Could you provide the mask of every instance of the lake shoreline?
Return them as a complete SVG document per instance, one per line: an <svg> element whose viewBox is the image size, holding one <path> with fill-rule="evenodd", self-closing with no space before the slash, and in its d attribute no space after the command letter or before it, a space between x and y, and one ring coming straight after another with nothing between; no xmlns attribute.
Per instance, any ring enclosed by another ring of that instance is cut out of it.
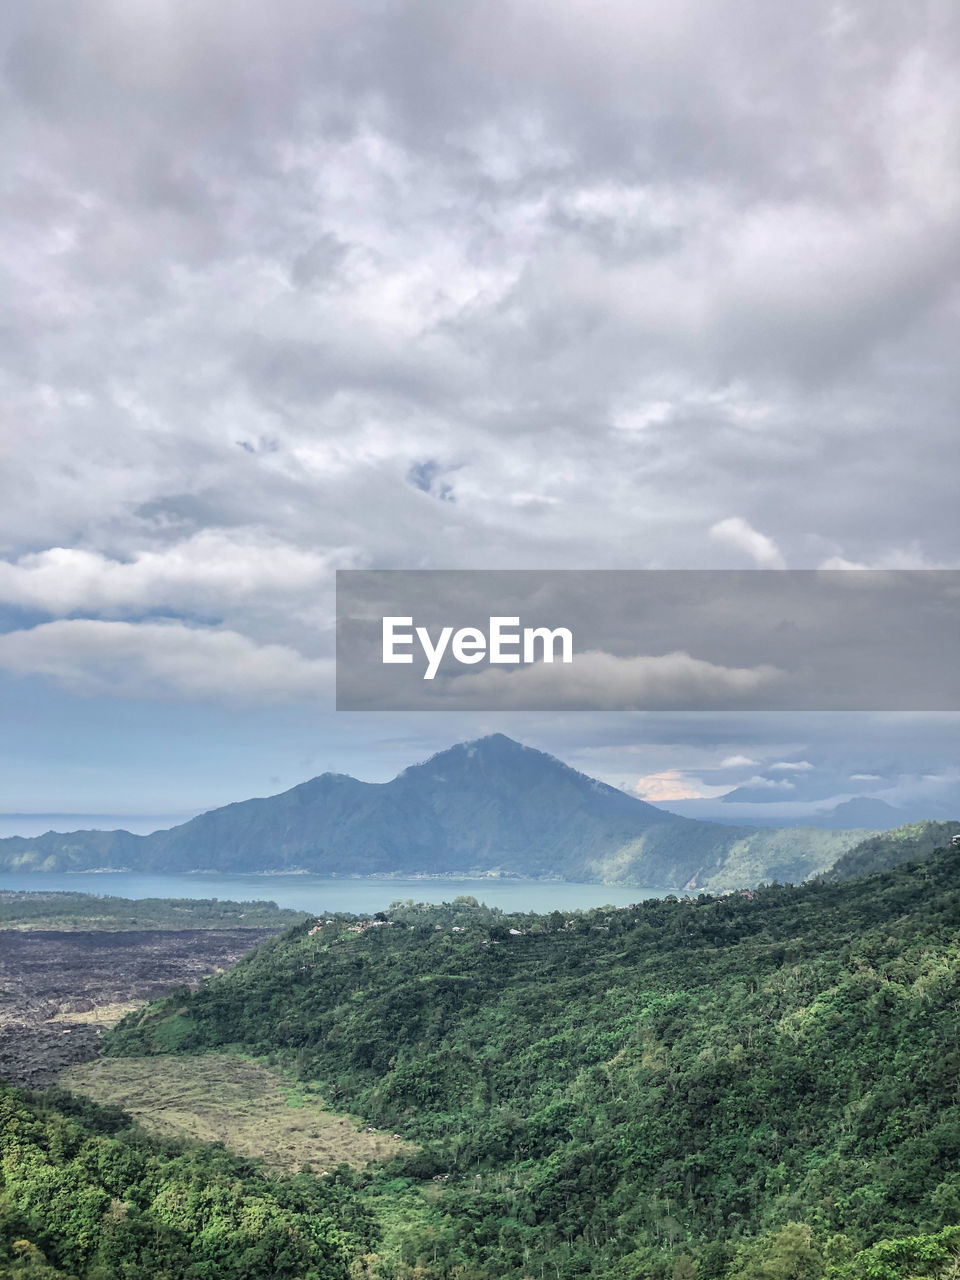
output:
<svg viewBox="0 0 960 1280"><path fill-rule="evenodd" d="M386 909L393 901L409 899L439 904L459 896L471 896L508 913L547 913L553 910L571 911L601 906L626 906L651 898L686 895L683 890L673 887L487 877L447 876L350 876L324 877L311 874L257 873L181 873L168 875L114 871L88 872L0 872L0 891L48 892L57 890L89 893L93 890L131 899L164 898L273 901L279 906L320 914L340 913L362 915Z"/></svg>

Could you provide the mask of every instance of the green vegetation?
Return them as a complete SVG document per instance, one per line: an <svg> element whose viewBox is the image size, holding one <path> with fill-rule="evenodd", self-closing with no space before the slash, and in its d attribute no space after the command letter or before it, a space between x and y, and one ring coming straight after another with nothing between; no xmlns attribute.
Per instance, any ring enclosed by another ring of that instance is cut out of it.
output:
<svg viewBox="0 0 960 1280"><path fill-rule="evenodd" d="M150 1138L115 1108L103 1108L58 1091L39 1097L0 1087L0 1277L28 1276L38 1280L281 1280L349 1280L352 1263L371 1251L377 1232L356 1194L356 1178L345 1165L325 1179L304 1173L285 1179L267 1180L258 1164L216 1148Z"/></svg>
<svg viewBox="0 0 960 1280"><path fill-rule="evenodd" d="M724 826L715 823L689 821L681 826L678 821L652 825L640 837L621 846L611 855L591 861L586 879L597 879L605 883L678 886L715 893L728 888L748 888L768 880L796 884L827 868L867 834L863 831L836 831L805 827L756 829Z"/></svg>
<svg viewBox="0 0 960 1280"><path fill-rule="evenodd" d="M854 879L890 869L904 862L925 858L937 849L949 846L952 838L960 832L960 822L923 821L902 826L870 836L857 844L839 859L822 877L828 881L836 881Z"/></svg>
<svg viewBox="0 0 960 1280"><path fill-rule="evenodd" d="M305 913L278 907L274 902L261 900L242 902L214 899L128 898L66 891L0 891L0 928L67 930L100 930L268 928L281 929L305 918Z"/></svg>
<svg viewBox="0 0 960 1280"><path fill-rule="evenodd" d="M184 991L130 1016L107 1038L112 1055L197 1054L234 1047L275 1058L332 1102L420 1144L357 1189L385 1229L375 1273L392 1280L602 1276L625 1280L898 1280L956 1275L960 1252L960 853L945 851L861 881L766 887L753 894L650 901L622 910L510 917L464 898L439 909L396 903L379 922L292 927L192 994Z"/></svg>
<svg viewBox="0 0 960 1280"><path fill-rule="evenodd" d="M150 1131L161 1136L208 1142L220 1141L242 1156L262 1156L267 1167L280 1173L296 1172L306 1165L318 1174L334 1170L342 1163L362 1169L369 1160L385 1160L404 1148L390 1133L372 1132L357 1118L329 1111L315 1087L298 1084L261 1063L228 1054L211 1054L200 1057L106 1059L69 1068L59 1079L60 1084L101 1104L120 1107Z"/></svg>

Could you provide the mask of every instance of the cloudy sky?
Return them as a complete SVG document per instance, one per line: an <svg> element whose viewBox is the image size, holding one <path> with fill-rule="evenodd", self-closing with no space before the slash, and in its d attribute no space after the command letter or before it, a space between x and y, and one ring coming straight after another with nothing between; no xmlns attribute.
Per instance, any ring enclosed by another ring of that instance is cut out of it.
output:
<svg viewBox="0 0 960 1280"><path fill-rule="evenodd" d="M652 798L711 798L740 785L755 804L815 803L866 792L919 803L960 792L958 720L940 717L335 714L332 699L332 579L335 568L670 568L957 567L957 412L960 371L960 11L949 0L771 5L765 0L460 1L88 0L80 6L37 0L2 16L2 489L0 507L0 688L4 711L0 810L9 813L177 814L281 788L329 767L376 779L461 737L501 729Z"/></svg>

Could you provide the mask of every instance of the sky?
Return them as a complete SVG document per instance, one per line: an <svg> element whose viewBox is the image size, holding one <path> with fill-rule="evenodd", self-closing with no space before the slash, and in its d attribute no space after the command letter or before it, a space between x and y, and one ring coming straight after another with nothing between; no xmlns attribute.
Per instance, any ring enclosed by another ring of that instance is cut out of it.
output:
<svg viewBox="0 0 960 1280"><path fill-rule="evenodd" d="M2 341L0 345L0 813L176 816L285 787L328 768L378 780L462 738L504 731L649 799L723 805L726 792L768 814L869 794L931 812L960 798L960 719L950 714L335 713L333 703L333 581L336 568L957 568L957 411L960 382L960 9L945 0L771 6L766 0L461 1L92 0L80 6L35 0L0 17Z"/></svg>

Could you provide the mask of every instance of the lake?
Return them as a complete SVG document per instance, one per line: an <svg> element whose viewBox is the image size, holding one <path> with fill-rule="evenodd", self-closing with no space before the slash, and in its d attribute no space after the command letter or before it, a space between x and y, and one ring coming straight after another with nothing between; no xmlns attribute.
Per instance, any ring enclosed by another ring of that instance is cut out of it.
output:
<svg viewBox="0 0 960 1280"><path fill-rule="evenodd" d="M223 875L212 873L185 875L157 875L120 872L95 873L0 873L0 890L52 891L57 890L112 895L135 899L152 897L235 900L271 900L279 905L318 914L340 912L363 914L385 909L392 901L410 898L417 902L440 903L465 894L508 912L532 912L567 911L608 905L621 906L681 891L668 888L659 889L607 885L548 882L413 878L334 879L309 875Z"/></svg>

